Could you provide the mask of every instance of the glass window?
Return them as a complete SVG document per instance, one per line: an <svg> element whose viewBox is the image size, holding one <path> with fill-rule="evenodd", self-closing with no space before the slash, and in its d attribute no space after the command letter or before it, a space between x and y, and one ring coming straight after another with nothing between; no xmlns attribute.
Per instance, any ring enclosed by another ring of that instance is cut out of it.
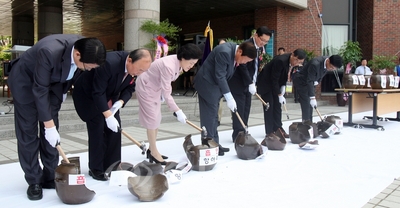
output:
<svg viewBox="0 0 400 208"><path fill-rule="evenodd" d="M322 29L323 33L322 40L322 52L323 56L328 56L332 55L337 54L342 45L348 40L349 25L323 25ZM324 76L321 82L321 92L335 92L334 89L339 87L338 81L342 81L343 67L338 70L337 78L334 73L330 71Z"/></svg>
<svg viewBox="0 0 400 208"><path fill-rule="evenodd" d="M322 30L322 53L325 57L326 56L337 54L341 46L347 41L348 41L348 25L323 25Z"/></svg>

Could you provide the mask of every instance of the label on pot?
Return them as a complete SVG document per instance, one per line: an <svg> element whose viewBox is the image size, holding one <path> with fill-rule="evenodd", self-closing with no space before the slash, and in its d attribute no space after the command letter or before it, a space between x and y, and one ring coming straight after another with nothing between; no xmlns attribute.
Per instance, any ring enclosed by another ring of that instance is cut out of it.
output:
<svg viewBox="0 0 400 208"><path fill-rule="evenodd" d="M386 75L381 75L381 86L382 88L386 88L386 79L387 81Z"/></svg>
<svg viewBox="0 0 400 208"><path fill-rule="evenodd" d="M358 77L359 81L360 86L361 85L365 85L365 77L363 75L359 75Z"/></svg>
<svg viewBox="0 0 400 208"><path fill-rule="evenodd" d="M200 149L199 152L199 166L205 166L212 165L217 163L218 153L219 152L218 147L214 147L216 148L204 149Z"/></svg>
<svg viewBox="0 0 400 208"><path fill-rule="evenodd" d="M372 78L368 77L367 80L367 87L371 87L370 83L370 79Z"/></svg>
<svg viewBox="0 0 400 208"><path fill-rule="evenodd" d="M353 85L358 85L359 83L358 84L358 79L357 75L352 75L353 83Z"/></svg>
<svg viewBox="0 0 400 208"><path fill-rule="evenodd" d="M395 76L394 79L394 88L398 88L399 86L400 77L399 76Z"/></svg>
<svg viewBox="0 0 400 208"><path fill-rule="evenodd" d="M336 119L335 121L335 125L340 129L338 130L343 129L343 121L341 119Z"/></svg>
<svg viewBox="0 0 400 208"><path fill-rule="evenodd" d="M309 130L308 128L308 132L310 136L310 138L314 138L314 133L313 128L311 125Z"/></svg>
<svg viewBox="0 0 400 208"><path fill-rule="evenodd" d="M182 172L178 170L172 170L174 169L170 170L169 170L165 173L167 178L168 182L172 184L175 183L180 182L182 179Z"/></svg>
<svg viewBox="0 0 400 208"><path fill-rule="evenodd" d="M85 175L83 174L69 174L68 177L68 185L84 185L86 180L85 179Z"/></svg>
<svg viewBox="0 0 400 208"><path fill-rule="evenodd" d="M393 87L395 84L394 80L394 76L393 75L389 75L389 79L390 81L389 82L389 86Z"/></svg>
<svg viewBox="0 0 400 208"><path fill-rule="evenodd" d="M336 133L337 132L339 132L339 128L334 124L330 126L325 132L326 133L329 135L332 135Z"/></svg>

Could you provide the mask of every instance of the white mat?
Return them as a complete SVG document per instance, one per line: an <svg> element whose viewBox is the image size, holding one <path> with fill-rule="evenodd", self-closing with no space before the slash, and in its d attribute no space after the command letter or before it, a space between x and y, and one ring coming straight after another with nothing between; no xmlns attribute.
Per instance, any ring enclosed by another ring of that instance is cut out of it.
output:
<svg viewBox="0 0 400 208"><path fill-rule="evenodd" d="M154 202L141 202L129 192L127 186L109 186L108 182L102 182L94 180L87 175L87 153L66 156L80 156L82 173L85 173L87 181L86 186L90 189L95 191L96 195L92 201L78 206L87 207L102 207L110 205L117 207L252 207L331 207L351 208L361 207L400 176L400 155L399 123L394 121L378 121L385 127L386 131L378 131L374 129L356 129L349 127L345 127L340 135L334 135L327 139L318 138L320 146L314 150L305 150L299 149L298 145L288 143L284 151L268 151L267 156L261 160L244 161L237 158L231 138L231 131L220 132L220 140L222 145L232 149L224 156L218 158L218 162L213 170L206 172L200 172L192 171L184 175L180 183L170 184L169 189L162 198ZM38 201L31 201L27 199L26 194L27 185L24 179L22 171L18 163L0 165L2 180L0 188L0 200L3 207L58 207L65 206L58 197L55 190L44 189L43 199ZM163 154L169 156L171 160L177 161L185 155L182 146L184 137L158 142L159 151ZM123 161L137 164L145 159L138 147L132 145L123 148ZM264 136L264 126L251 127L248 132L261 143ZM353 115L353 122L371 124L372 120L362 120L363 115L372 115L370 112ZM347 122L347 113L336 114ZM198 144L200 136L196 135L192 137L194 143ZM285 130L294 121L288 121L284 123ZM388 114L387 117L395 117L395 114ZM193 128L194 133L198 132Z"/></svg>

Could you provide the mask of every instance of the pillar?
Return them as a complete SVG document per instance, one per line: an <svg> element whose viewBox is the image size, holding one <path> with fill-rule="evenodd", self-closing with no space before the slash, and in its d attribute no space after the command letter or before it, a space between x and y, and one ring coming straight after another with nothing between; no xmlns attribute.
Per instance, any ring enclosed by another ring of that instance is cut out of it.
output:
<svg viewBox="0 0 400 208"><path fill-rule="evenodd" d="M63 32L63 25L62 4L62 0L38 0L38 40L42 39L42 38L52 34L62 34Z"/></svg>
<svg viewBox="0 0 400 208"><path fill-rule="evenodd" d="M12 1L12 45L19 45L32 46L34 43L34 8L33 1L17 0Z"/></svg>
<svg viewBox="0 0 400 208"><path fill-rule="evenodd" d="M150 34L140 31L139 29L143 21L148 20L152 20L159 23L160 17L160 0L125 0L124 35L124 51L131 51L138 48L142 47L146 44L150 42L152 38L152 34Z"/></svg>

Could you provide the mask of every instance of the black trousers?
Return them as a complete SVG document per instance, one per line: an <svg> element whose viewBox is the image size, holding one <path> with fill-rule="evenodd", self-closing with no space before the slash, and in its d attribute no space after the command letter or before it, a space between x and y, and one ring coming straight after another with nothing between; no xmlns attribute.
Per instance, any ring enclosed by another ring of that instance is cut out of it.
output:
<svg viewBox="0 0 400 208"><path fill-rule="evenodd" d="M300 103L302 115L302 119L303 121L310 120L312 123L313 111L313 110L310 104L310 98L308 94L308 90L307 86L299 85L295 85L296 91L297 91L298 101Z"/></svg>
<svg viewBox="0 0 400 208"><path fill-rule="evenodd" d="M116 133L109 129L106 124L105 119L102 113L100 113L95 117L86 122L88 134L88 149L89 169L93 171L98 171L105 172L113 163L121 161L121 132ZM115 117L121 126L119 111L115 115Z"/></svg>
<svg viewBox="0 0 400 208"><path fill-rule="evenodd" d="M266 111L265 110L265 106L263 106L264 112L264 120L265 132L267 135L271 133L274 133L277 129L282 127L282 110L281 105L279 102L279 97L272 94L272 92L267 92L269 93L262 94L260 95L263 100L268 103L269 103L270 108Z"/></svg>
<svg viewBox="0 0 400 208"><path fill-rule="evenodd" d="M14 106L15 129L17 140L18 154L20 165L25 174L25 179L29 185L49 182L53 182L55 177L55 169L58 165L59 161L59 155L57 149L51 146L44 136L44 123L38 121L38 113L36 105L34 101L23 105L19 100L15 99L13 100ZM59 109L60 111L62 101L60 100L51 91L49 92L51 111L52 117L57 129L59 126L58 115ZM43 165L43 170L39 163L39 157ZM38 123L39 125L39 133L38 130Z"/></svg>
<svg viewBox="0 0 400 208"><path fill-rule="evenodd" d="M207 99L202 96L198 93L199 105L200 119L200 123L201 127L205 127L207 131L207 137L213 138L215 142L219 144L219 137L217 129L218 125L218 113L219 103L220 99L214 100ZM204 136L203 132L202 133L203 138L205 135Z"/></svg>
<svg viewBox="0 0 400 208"><path fill-rule="evenodd" d="M233 92L231 92L233 97L235 100L237 107L237 111L239 115L243 121L246 126L248 125L248 121L250 112L251 104L251 93L248 92L247 87L246 90L242 92L237 93ZM240 131L245 131L244 127L243 127L238 118L236 114L232 112L232 127L233 131L232 136L232 140L234 143L237 136Z"/></svg>

